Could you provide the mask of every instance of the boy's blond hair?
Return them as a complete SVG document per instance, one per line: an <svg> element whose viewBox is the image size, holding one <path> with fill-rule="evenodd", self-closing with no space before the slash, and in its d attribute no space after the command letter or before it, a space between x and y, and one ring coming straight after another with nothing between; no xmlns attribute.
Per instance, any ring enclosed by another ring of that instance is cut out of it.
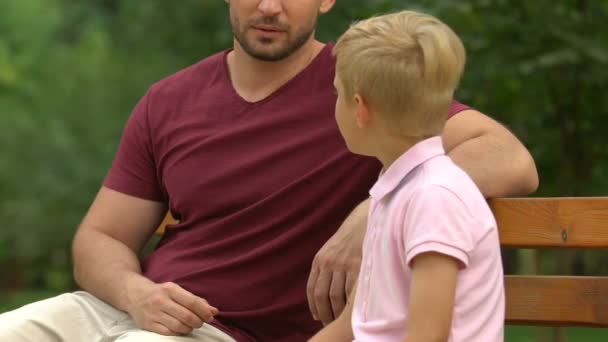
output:
<svg viewBox="0 0 608 342"><path fill-rule="evenodd" d="M340 37L335 46L333 52L337 59L336 73L343 87L345 99L350 103L354 98L355 94L359 94L370 107L385 117L397 120L400 124L395 127L400 135L421 138L440 134L445 124L454 93L463 72L466 57L464 47L460 39L449 27L433 16L411 11L403 11L371 18L354 24Z"/></svg>

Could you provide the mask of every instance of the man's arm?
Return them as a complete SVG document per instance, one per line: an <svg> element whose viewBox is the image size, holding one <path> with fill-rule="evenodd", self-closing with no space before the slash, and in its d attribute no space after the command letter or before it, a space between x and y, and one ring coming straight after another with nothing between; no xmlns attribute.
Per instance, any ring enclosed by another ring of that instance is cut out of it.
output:
<svg viewBox="0 0 608 342"><path fill-rule="evenodd" d="M307 293L310 310L313 317L327 325L340 315L344 308L347 298L347 294L354 290L359 271L362 254L362 244L365 234L370 201L368 198L354 209L338 230L324 245L317 253L313 261L307 285Z"/></svg>
<svg viewBox="0 0 608 342"><path fill-rule="evenodd" d="M476 110L464 110L448 120L442 137L447 153L459 166L465 170L477 185L486 198L525 195L535 191L538 186L538 176L535 164L530 154L520 141L502 125ZM313 316L327 324L339 315L344 306L346 295L350 290L347 279L355 279L358 272L361 255L361 247L367 224L366 216L370 200L366 200L357 207L316 255L313 262L307 289L308 298Z"/></svg>
<svg viewBox="0 0 608 342"><path fill-rule="evenodd" d="M448 120L442 137L447 154L453 159L455 163L465 170L479 188L486 198L504 197L526 195L535 191L538 186L538 176L534 160L523 144L505 127L487 116L475 110L466 110L457 114Z"/></svg>
<svg viewBox="0 0 608 342"><path fill-rule="evenodd" d="M173 283L156 284L142 276L138 254L159 224L166 212L166 206L162 203L145 200L120 193L102 186L79 228L73 242L74 275L77 282L82 288L119 309L128 312L140 328L166 335L176 335L188 333L209 320L218 312L203 299L195 296Z"/></svg>
<svg viewBox="0 0 608 342"><path fill-rule="evenodd" d="M402 342L447 342L449 337L454 306L458 269L458 261L448 256L437 253L430 252L418 255L412 261L412 276L408 307L408 334Z"/></svg>

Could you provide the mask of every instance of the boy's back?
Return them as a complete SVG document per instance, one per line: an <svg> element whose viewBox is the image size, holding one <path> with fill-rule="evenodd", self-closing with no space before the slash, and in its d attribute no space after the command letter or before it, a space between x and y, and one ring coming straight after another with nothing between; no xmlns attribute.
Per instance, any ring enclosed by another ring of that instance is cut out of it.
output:
<svg viewBox="0 0 608 342"><path fill-rule="evenodd" d="M394 341L402 338L408 319L408 306L411 281L410 262L414 257L423 253L434 252L450 256L458 260L461 268L458 275L450 341L502 341L504 314L504 298L502 265L496 223L487 203L469 176L445 156L440 138L436 137L418 143L403 155L382 174L370 192L372 196L368 230L363 248L363 260L353 315L353 330L357 341Z"/></svg>
<svg viewBox="0 0 608 342"><path fill-rule="evenodd" d="M485 200L471 179L444 154L441 139L436 137L418 143L393 163L381 176L370 192L372 196L368 230L364 244L363 260L353 315L353 332L357 341L396 341L407 335L408 308L411 280L411 260L422 253L435 252L455 258L460 264L450 336L450 341L503 341L504 302L503 275L497 228L492 214Z"/></svg>

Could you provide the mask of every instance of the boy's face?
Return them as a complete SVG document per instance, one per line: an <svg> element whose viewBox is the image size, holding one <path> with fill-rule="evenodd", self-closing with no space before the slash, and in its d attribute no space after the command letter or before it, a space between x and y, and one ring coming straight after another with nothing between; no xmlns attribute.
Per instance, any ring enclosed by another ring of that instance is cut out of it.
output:
<svg viewBox="0 0 608 342"><path fill-rule="evenodd" d="M325 13L333 6L334 0L225 0L229 5L231 26L235 39L245 52L257 59L267 61L276 61L286 58L313 38L319 13Z"/></svg>
<svg viewBox="0 0 608 342"><path fill-rule="evenodd" d="M346 142L348 149L354 153L358 153L361 138L360 135L361 133L357 123L356 113L357 107L353 100L344 98L344 88L337 74L334 79L334 86L336 90L337 97L335 109L335 117L341 134Z"/></svg>

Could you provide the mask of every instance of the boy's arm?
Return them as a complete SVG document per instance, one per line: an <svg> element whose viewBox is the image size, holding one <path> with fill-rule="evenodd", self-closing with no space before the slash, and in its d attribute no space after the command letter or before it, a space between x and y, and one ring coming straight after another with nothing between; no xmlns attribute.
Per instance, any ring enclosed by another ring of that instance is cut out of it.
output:
<svg viewBox="0 0 608 342"><path fill-rule="evenodd" d="M326 326L308 341L311 342L351 342L353 339L352 331L350 331L350 323L346 322L351 320L349 318L345 318L343 312L339 317L339 318L333 321L333 322Z"/></svg>
<svg viewBox="0 0 608 342"><path fill-rule="evenodd" d="M428 252L416 256L412 261L412 276L408 308L408 334L402 342L446 342L449 337L455 298L456 285L459 268L459 261L446 255L432 252Z"/></svg>
<svg viewBox="0 0 608 342"><path fill-rule="evenodd" d="M310 342L351 342L354 337L352 330L352 326L351 322L357 285L356 281L342 313L332 322L326 326L308 341Z"/></svg>

